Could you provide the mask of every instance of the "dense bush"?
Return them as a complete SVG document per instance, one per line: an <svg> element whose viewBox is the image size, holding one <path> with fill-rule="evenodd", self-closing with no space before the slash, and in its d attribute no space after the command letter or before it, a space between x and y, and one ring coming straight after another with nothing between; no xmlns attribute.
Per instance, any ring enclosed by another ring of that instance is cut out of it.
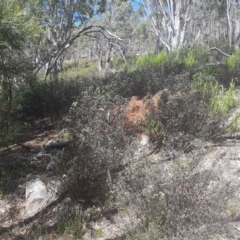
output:
<svg viewBox="0 0 240 240"><path fill-rule="evenodd" d="M94 90L90 88L74 103L70 111L69 121L68 126L70 131L74 137L74 142L71 146L61 157L59 168L60 173L67 172L67 178L65 185L70 195L75 199L83 199L87 202L98 201L104 201L111 189L111 185L114 181L115 175L118 171L122 169L122 160L125 149L127 143L121 120L121 116L115 119L108 119L108 109L123 103L123 99L117 95L113 96L112 94L106 95L101 94L102 89L98 89Z"/></svg>
<svg viewBox="0 0 240 240"><path fill-rule="evenodd" d="M65 186L74 198L83 198L87 201L92 201L96 198L104 200L108 191L110 191L109 178L114 179L114 174L125 167L122 162L128 142L124 132L121 113L114 119L108 119L108 110L113 109L125 102L124 97L135 95L143 96L150 92L155 93L156 89L167 89L160 99L160 107L158 112L148 117L148 129L152 136L156 149L164 148L189 152L191 141L197 137L215 139L222 131L220 127L222 118L219 114L213 116L209 105L212 94L208 92L209 96L203 94L204 90L203 85L199 89L195 89L189 74L181 73L175 75L171 75L166 79L159 80L157 76L164 73L161 70L149 73L146 71L136 71L134 75L126 72L108 76L102 79L94 79L94 85L87 87L72 105L69 115L68 125L68 129L75 140L69 149L64 152L60 157L59 168L60 173L67 172L67 180ZM149 81L144 81L147 76ZM161 130L161 134L157 133Z"/></svg>
<svg viewBox="0 0 240 240"><path fill-rule="evenodd" d="M36 83L33 88L25 88L20 90L22 95L22 99L21 103L22 109L21 111L24 117L41 117L45 116L58 117L64 114L67 114L72 103L82 92L88 84L88 80L72 80L56 79L54 80L44 81Z"/></svg>
<svg viewBox="0 0 240 240"><path fill-rule="evenodd" d="M155 67L151 67L142 69L135 70L134 72L127 72L127 71L109 75L104 78L101 83L102 85L106 86L106 91L110 91L108 89L114 90L116 94L126 98L134 96L144 97L148 94L154 94L160 90L167 89L173 92L188 88L191 81L191 76L188 72L184 72L181 64L173 63L169 63L160 68ZM180 77L182 79L179 81ZM184 84L181 83L184 81Z"/></svg>
<svg viewBox="0 0 240 240"><path fill-rule="evenodd" d="M156 149L160 149L167 146L179 150L188 151L188 147L191 145L191 141L196 138L209 139L214 140L218 139L225 130L222 128L222 124L226 115L235 105L235 87L233 82L227 91L223 90L212 76L206 75L200 73L193 76L193 79L190 79L189 75L181 74L173 76L173 82L175 82L175 86L169 88L159 99L159 107L158 111L147 116L148 120L148 130L154 143Z"/></svg>
<svg viewBox="0 0 240 240"><path fill-rule="evenodd" d="M205 63L209 60L209 54L208 50L200 46L195 46L191 49L190 49L186 47L179 50L179 51L167 54L164 50L158 54L151 54L143 55L138 57L136 63L137 68L141 68L158 67L158 68L170 63L175 64L180 64L189 69L196 67L199 67L206 64Z"/></svg>
<svg viewBox="0 0 240 240"><path fill-rule="evenodd" d="M140 68L129 73L127 70L114 74L108 73L104 78L96 78L92 77L87 79L71 78L67 74L65 79L59 78L46 81L36 82L32 88L26 88L20 91L22 98L20 103L22 106L22 111L24 116L31 116L40 117L48 115L57 117L63 114L67 113L73 101L85 91L90 85L94 88L101 86L106 86L103 90L107 93L109 91L113 91L118 95L124 97L130 97L136 95L142 97L149 93L153 94L157 91L166 88L172 91L179 91L187 87L191 79L192 74L184 73L184 64L180 63L177 61L166 61L166 53L163 52L155 56L149 56L149 58L153 58L153 62L158 64L149 65L147 68ZM178 79L177 74L185 78L186 87Z"/></svg>

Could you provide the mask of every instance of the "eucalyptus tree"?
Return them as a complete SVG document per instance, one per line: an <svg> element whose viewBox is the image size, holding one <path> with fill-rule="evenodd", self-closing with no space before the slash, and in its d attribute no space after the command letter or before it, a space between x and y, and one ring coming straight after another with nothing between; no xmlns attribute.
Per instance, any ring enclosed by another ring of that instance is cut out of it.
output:
<svg viewBox="0 0 240 240"><path fill-rule="evenodd" d="M143 1L145 9L146 17L150 19L151 21L152 30L158 39L160 44L170 52L178 50L184 46L191 46L196 43L198 43L206 45L207 41L212 43L216 42L221 38L225 39L228 34L229 41L229 45L236 44L239 34L240 29L239 20L239 1L225 0L224 1L218 0L209 1L203 0L198 1L196 0L145 0Z"/></svg>
<svg viewBox="0 0 240 240"><path fill-rule="evenodd" d="M111 39L115 39L118 37L109 31L106 26L104 26L95 21L93 25L90 20L93 18L97 19L105 10L105 0L84 0L80 1L76 0L41 0L42 18L42 25L44 29L44 34L39 42L39 46L36 50L35 67L33 74L37 74L46 65L45 73L46 77L53 70L56 72L61 68L66 50L70 48L77 39L84 36L90 37L94 37L96 33L100 34L102 38Z"/></svg>
<svg viewBox="0 0 240 240"><path fill-rule="evenodd" d="M226 0L226 12L228 27L228 35L229 47L232 48L236 49L239 48L240 44L240 1L238 0L233 1L231 0Z"/></svg>
<svg viewBox="0 0 240 240"><path fill-rule="evenodd" d="M144 0L145 11L147 15L151 20L152 24L152 28L160 43L170 52L175 51L183 47L186 42L186 32L188 31L189 23L194 15L195 6L197 1L195 0L178 0L180 1L172 0ZM195 39L192 40L195 41Z"/></svg>
<svg viewBox="0 0 240 240"><path fill-rule="evenodd" d="M132 5L129 1L119 0L107 0L106 10L101 19L103 25L104 25L113 32L121 37L121 41L117 41L112 38L107 41L98 41L97 45L98 57L100 54L100 60L103 54L105 55L105 69L111 68L113 57L117 54L121 56L126 63L125 55L127 48L127 42L131 37L133 29L130 19L133 17Z"/></svg>
<svg viewBox="0 0 240 240"><path fill-rule="evenodd" d="M97 18L92 19L92 24L95 24L95 21L104 26L115 35L119 36L119 38L112 37L110 38L103 38L100 34L96 33L91 41L84 46L89 50L89 56L92 60L92 58L98 59L98 67L100 71L105 70L111 69L113 67L113 58L117 56L121 58L125 64L127 60L126 57L127 54L138 53L139 50L148 36L148 29L145 24L141 17L141 12L134 9L130 1L122 0L107 0L106 3L105 12Z"/></svg>
<svg viewBox="0 0 240 240"><path fill-rule="evenodd" d="M235 1L231 0L214 0L212 1L202 1L204 4L201 5L201 13L204 24L204 32L201 37L201 41L211 49L216 50L223 56L229 56L235 49L239 48L240 40L240 0Z"/></svg>

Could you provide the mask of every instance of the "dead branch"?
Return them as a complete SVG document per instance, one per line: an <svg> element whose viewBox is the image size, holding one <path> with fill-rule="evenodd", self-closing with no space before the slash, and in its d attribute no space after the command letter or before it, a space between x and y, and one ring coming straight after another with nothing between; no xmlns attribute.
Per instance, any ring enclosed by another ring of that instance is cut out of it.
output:
<svg viewBox="0 0 240 240"><path fill-rule="evenodd" d="M212 47L214 48L210 48L210 51L214 51L214 50L218 52L227 57L228 57L232 56L228 54L223 52L223 51L216 47Z"/></svg>

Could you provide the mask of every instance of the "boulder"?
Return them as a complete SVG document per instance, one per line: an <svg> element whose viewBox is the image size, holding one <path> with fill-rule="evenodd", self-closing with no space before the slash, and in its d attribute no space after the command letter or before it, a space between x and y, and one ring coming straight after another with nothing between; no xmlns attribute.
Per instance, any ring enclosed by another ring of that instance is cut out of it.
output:
<svg viewBox="0 0 240 240"><path fill-rule="evenodd" d="M45 204L47 199L48 199L48 193L46 185L38 178L30 178L26 183L26 191L25 195L26 201L26 210L27 214L30 214L38 212Z"/></svg>
<svg viewBox="0 0 240 240"><path fill-rule="evenodd" d="M53 201L56 199L56 194L58 190L60 183L55 181L50 181L46 186L44 183L40 178L35 176L32 176L27 179L26 185L25 198L25 205L27 216L32 215L38 212L48 205Z"/></svg>

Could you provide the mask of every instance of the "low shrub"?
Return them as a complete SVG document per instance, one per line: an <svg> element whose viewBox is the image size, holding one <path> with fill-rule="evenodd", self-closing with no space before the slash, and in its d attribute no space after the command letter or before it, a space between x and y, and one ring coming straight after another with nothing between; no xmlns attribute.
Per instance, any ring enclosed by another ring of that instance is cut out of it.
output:
<svg viewBox="0 0 240 240"><path fill-rule="evenodd" d="M171 87L170 82L166 92L159 98L159 107L158 111L147 116L148 120L148 129L151 139L154 143L156 150L170 145L175 149L187 151L189 145L191 145L191 141L197 137L200 138L211 139L213 140L218 138L224 131L222 125L224 118L223 112L228 111L233 107L234 101L234 84L230 86L230 87L225 96L219 95L219 86L213 77L208 75L198 74L194 75L194 80L191 81L190 76L186 74L180 74L174 76L171 82L176 84ZM221 99L225 108L217 108L212 104L217 104Z"/></svg>
<svg viewBox="0 0 240 240"><path fill-rule="evenodd" d="M70 64L64 67L64 69L62 72L58 73L58 77L61 78L66 79L70 79L89 78L91 75L91 77L98 76L97 62L93 60L92 61L86 60L76 63Z"/></svg>
<svg viewBox="0 0 240 240"><path fill-rule="evenodd" d="M21 89L22 93L22 97L21 104L22 108L21 112L24 117L37 117L35 118L47 116L54 117L59 117L64 114L67 114L73 101L79 96L84 89L87 83L87 80L79 80L55 79L55 80L40 82L36 83L33 88L27 88Z"/></svg>
<svg viewBox="0 0 240 240"><path fill-rule="evenodd" d="M177 152L172 156L171 161L164 162L164 153L169 155L169 149L165 149L155 162L154 167L142 158L131 162L125 172L121 187L125 187L125 197L128 204L132 204L139 209L138 216L142 216L142 220L136 229L129 235L127 239L157 239L210 239L217 234L228 234L228 230L225 224L230 221L231 216L227 214L225 208L236 190L227 184L219 183L217 174L210 171L197 171L198 165L202 160L205 153L201 150L194 153L184 154Z"/></svg>
<svg viewBox="0 0 240 240"><path fill-rule="evenodd" d="M215 79L214 77L209 76L205 76L201 73L194 76L194 80L192 84L192 89L196 89L202 93L202 100L209 104L210 107L213 114L217 114L224 115L234 108L235 104L236 104L235 95L235 85L234 81L230 82L229 88L226 90L224 90L224 86L220 87L218 83Z"/></svg>
<svg viewBox="0 0 240 240"><path fill-rule="evenodd" d="M193 92L188 94L184 93L182 94L168 95L166 100L161 102L160 107L156 115L149 117L156 122L160 122L161 127L160 129L161 133L153 135L151 139L154 143L156 151L157 150L170 145L174 149L185 151L188 151L188 148L196 137L208 139L216 139L224 131L221 129L222 117L218 115L212 116L210 109L204 102L201 102L202 97L200 92ZM154 130L158 129L155 126Z"/></svg>
<svg viewBox="0 0 240 240"><path fill-rule="evenodd" d="M239 65L240 59L240 52L239 50L240 49L236 50L236 52L226 59L226 63L230 71L234 70L236 67L238 63Z"/></svg>
<svg viewBox="0 0 240 240"><path fill-rule="evenodd" d="M197 65L198 62L195 55L193 51L189 51L187 54L187 55L183 60L184 64L188 67L192 67L196 65Z"/></svg>
<svg viewBox="0 0 240 240"><path fill-rule="evenodd" d="M108 110L123 103L123 99L110 93L105 95L101 94L101 90L99 88L95 90L91 88L83 94L83 96L73 103L70 112L68 126L69 131L75 139L73 144L60 156L59 169L60 174L66 173L67 177L65 184L65 186L72 198L77 199L82 199L86 202L101 202L105 200L113 182L116 174L122 166L122 158L127 143L125 137L125 135L121 121L121 117L114 119L108 119Z"/></svg>
<svg viewBox="0 0 240 240"><path fill-rule="evenodd" d="M194 45L192 49L188 51L187 55L184 59L185 64L187 67L202 66L200 67L204 66L205 67L206 62L209 62L209 50L199 45L196 45L195 47Z"/></svg>
<svg viewBox="0 0 240 240"><path fill-rule="evenodd" d="M219 114L224 115L234 108L236 102L235 99L235 84L232 82L231 82L228 90L225 93L223 89L219 90L218 94L212 97L211 100L210 104L213 114Z"/></svg>
<svg viewBox="0 0 240 240"><path fill-rule="evenodd" d="M148 67L159 67L168 62L168 56L166 52L164 51L163 51L156 55L152 55L148 54L149 55L143 55L138 57L136 62L136 66L139 68Z"/></svg>

